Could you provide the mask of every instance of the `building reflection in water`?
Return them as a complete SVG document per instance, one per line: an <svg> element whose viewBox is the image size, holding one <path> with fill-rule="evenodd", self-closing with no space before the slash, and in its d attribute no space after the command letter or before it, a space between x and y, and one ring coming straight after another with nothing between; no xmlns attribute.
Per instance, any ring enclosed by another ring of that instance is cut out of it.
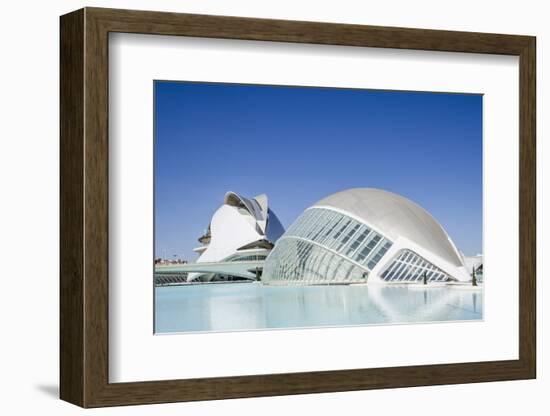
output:
<svg viewBox="0 0 550 416"><path fill-rule="evenodd" d="M256 283L216 284L164 287L156 289L156 333L177 332L252 330L261 329L380 324L474 320L482 319L482 289L418 286L369 285L333 286L266 286Z"/></svg>

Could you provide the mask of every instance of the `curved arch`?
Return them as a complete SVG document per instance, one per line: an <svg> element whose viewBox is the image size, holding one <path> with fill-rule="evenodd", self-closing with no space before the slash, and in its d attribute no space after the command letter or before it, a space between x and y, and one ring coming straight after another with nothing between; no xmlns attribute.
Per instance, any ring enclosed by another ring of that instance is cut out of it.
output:
<svg viewBox="0 0 550 416"><path fill-rule="evenodd" d="M230 191L225 194L224 200L224 204L231 206L244 208L258 221L266 221L266 216L264 214L260 203L253 198L252 199L246 198L234 192Z"/></svg>

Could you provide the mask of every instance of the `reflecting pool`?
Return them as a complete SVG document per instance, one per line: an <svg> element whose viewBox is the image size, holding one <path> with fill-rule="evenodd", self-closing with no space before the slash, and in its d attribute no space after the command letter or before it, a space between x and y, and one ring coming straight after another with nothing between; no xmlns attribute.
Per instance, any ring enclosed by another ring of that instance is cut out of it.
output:
<svg viewBox="0 0 550 416"><path fill-rule="evenodd" d="M208 331L228 331L331 326L409 323L448 321L481 320L483 315L483 288L411 285L286 286L267 286L256 283L225 283L156 287L155 292L155 333Z"/></svg>

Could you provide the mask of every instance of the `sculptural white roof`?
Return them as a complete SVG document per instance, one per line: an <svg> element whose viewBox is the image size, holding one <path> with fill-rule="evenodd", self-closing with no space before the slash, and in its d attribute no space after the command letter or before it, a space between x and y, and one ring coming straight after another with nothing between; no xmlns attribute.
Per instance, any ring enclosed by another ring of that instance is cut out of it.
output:
<svg viewBox="0 0 550 416"><path fill-rule="evenodd" d="M201 255L195 263L236 262L241 258L245 259L253 256L265 258L278 238L284 233L284 229L277 217L268 206L268 197L264 194L251 198L247 198L234 192L227 192L224 197L224 202L213 215L206 234L198 239L203 245L194 250ZM214 277L214 274L191 272L188 277L189 281L200 279L208 280ZM188 265L188 269L193 267Z"/></svg>
<svg viewBox="0 0 550 416"><path fill-rule="evenodd" d="M466 282L472 278L464 266L464 258L440 224L422 207L402 196L384 190L369 188L354 188L333 194L319 201L304 211L279 240L266 260L262 281L267 284L315 284L338 283L408 283L459 281Z"/></svg>
<svg viewBox="0 0 550 416"><path fill-rule="evenodd" d="M427 250L437 255L448 262L458 267L463 265L462 257L456 247L440 224L424 209L417 204L404 197L388 191L372 188L353 188L333 194L317 202L314 207L326 206L342 210L355 216L367 222L392 240L396 240L400 236L405 237Z"/></svg>

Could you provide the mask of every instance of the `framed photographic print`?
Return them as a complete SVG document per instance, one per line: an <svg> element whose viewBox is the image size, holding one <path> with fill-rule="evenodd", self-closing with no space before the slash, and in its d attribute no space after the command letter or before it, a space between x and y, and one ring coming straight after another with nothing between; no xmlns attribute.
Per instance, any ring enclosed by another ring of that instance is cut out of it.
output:
<svg viewBox="0 0 550 416"><path fill-rule="evenodd" d="M90 8L88 8L61 17L61 399L85 407L265 396L534 378L536 374L535 37Z"/></svg>

